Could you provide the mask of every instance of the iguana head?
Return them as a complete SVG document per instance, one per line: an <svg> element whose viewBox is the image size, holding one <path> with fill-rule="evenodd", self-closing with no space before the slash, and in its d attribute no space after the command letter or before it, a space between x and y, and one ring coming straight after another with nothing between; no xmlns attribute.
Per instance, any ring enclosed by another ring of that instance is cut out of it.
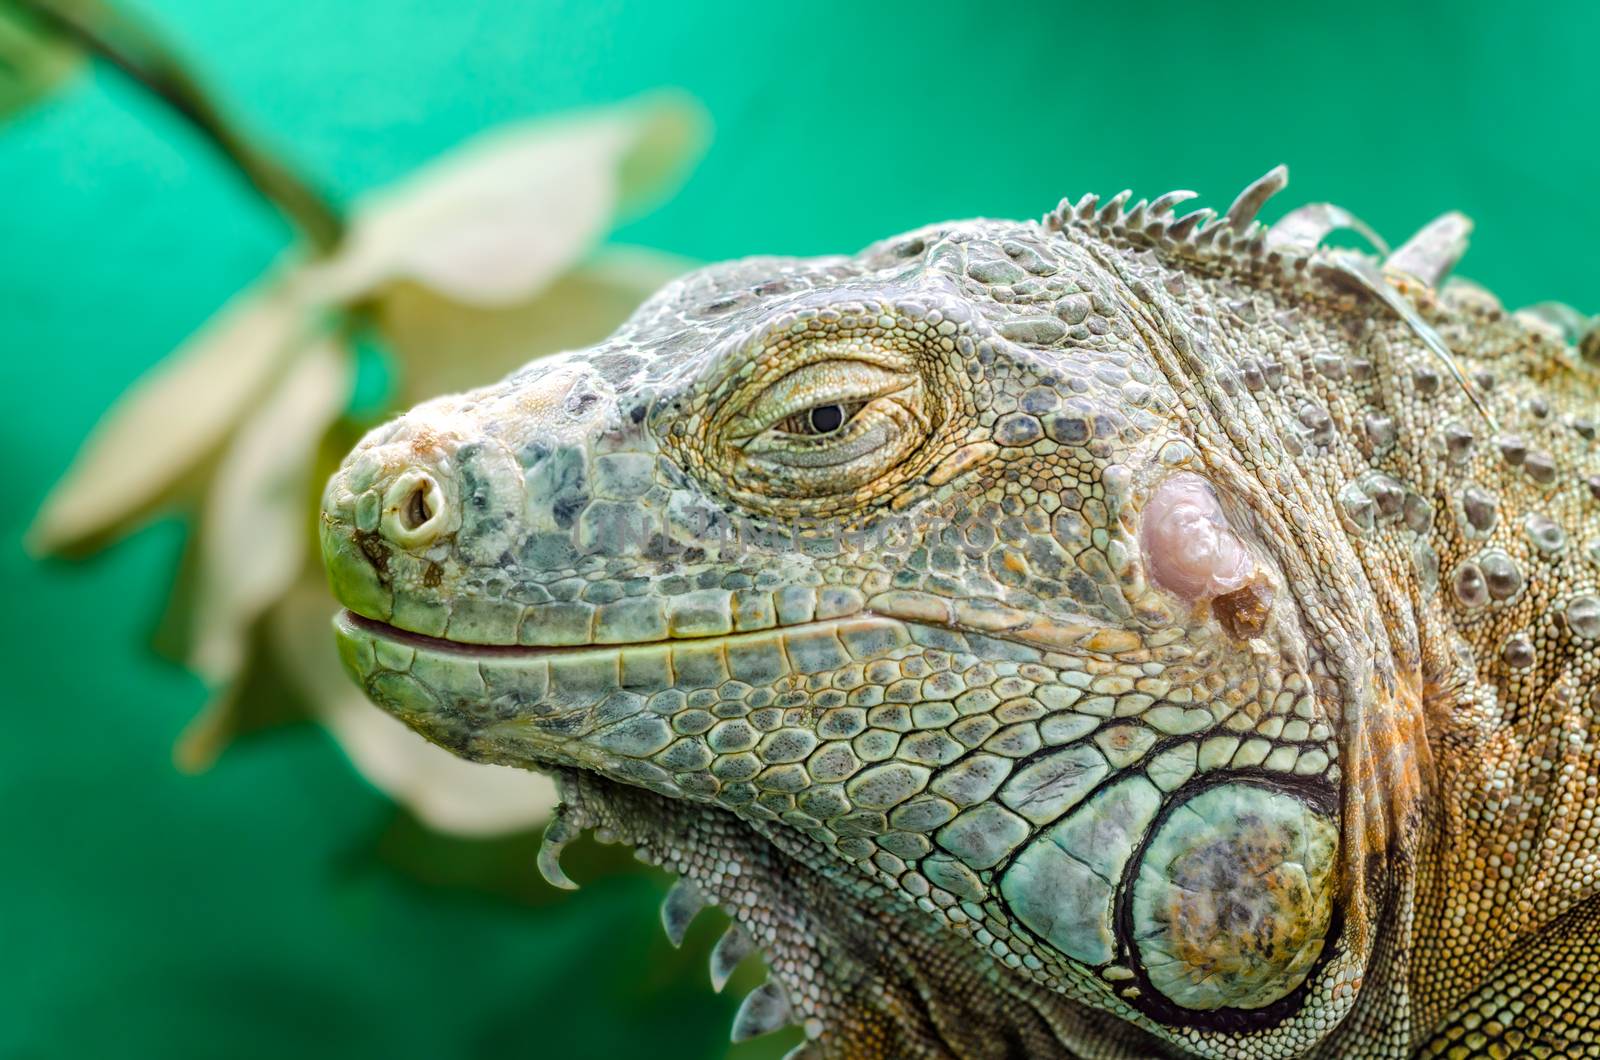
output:
<svg viewBox="0 0 1600 1060"><path fill-rule="evenodd" d="M321 528L346 664L374 701L432 740L468 758L556 772L570 801L553 839L599 824L687 877L668 927L701 898L725 906L741 927L723 963L760 944L778 980L742 1016L746 1033L793 1017L824 1050L852 1055L1050 1055L1062 1049L1259 1057L1297 1055L1324 1040L1355 1003L1371 946L1368 827L1353 827L1340 751L1389 677L1372 607L1333 607L1328 572L1349 558L1338 515L1298 466L1327 434L1328 415L1304 401L1279 425L1287 335L1321 326L1314 300L1293 319L1196 250L1225 232L1274 270L1251 218L1263 191L1211 226L1168 213L1176 195L1127 211L1121 198L1083 224L976 221L927 227L846 257L750 259L700 270L660 292L606 343L537 362L498 384L425 403L364 439L328 486ZM1156 254L1189 246L1188 262Z"/></svg>

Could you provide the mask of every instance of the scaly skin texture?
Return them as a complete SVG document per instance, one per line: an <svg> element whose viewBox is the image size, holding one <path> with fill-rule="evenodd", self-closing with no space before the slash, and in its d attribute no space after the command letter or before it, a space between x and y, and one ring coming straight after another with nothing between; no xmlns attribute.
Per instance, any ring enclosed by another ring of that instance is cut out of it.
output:
<svg viewBox="0 0 1600 1060"><path fill-rule="evenodd" d="M1172 213L1186 194L1066 204L1039 224L984 220L936 225L839 258L743 260L699 271L659 293L605 344L533 364L498 385L426 403L364 439L328 487L322 527L345 661L372 698L428 738L468 758L553 771L566 797L540 865L558 883L560 843L594 826L682 876L663 913L670 933L711 902L736 921L713 962L714 979L759 948L773 976L741 1009L735 1038L799 1022L811 1054L854 1057L1343 1057L1600 1055L1595 724L1600 715L1600 464L1596 457L1597 337L1563 333L1561 315L1506 314L1479 288L1441 280L1464 246L1465 219L1448 214L1383 261L1319 245L1330 228L1360 224L1330 205L1305 206L1266 231L1253 215L1286 178L1278 169L1244 191L1225 216Z"/></svg>

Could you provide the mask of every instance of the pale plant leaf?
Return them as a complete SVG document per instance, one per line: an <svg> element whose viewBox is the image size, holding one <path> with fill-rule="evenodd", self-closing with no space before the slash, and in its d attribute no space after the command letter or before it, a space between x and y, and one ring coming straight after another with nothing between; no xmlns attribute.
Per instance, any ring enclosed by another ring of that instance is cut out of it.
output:
<svg viewBox="0 0 1600 1060"><path fill-rule="evenodd" d="M610 228L617 211L655 196L698 155L705 138L700 108L678 93L657 93L621 105L496 128L359 205L344 243L318 270L319 280L330 299L357 302L398 281L412 280L456 301L477 305L508 305L525 299L583 257Z"/></svg>
<svg viewBox="0 0 1600 1060"><path fill-rule="evenodd" d="M248 658L235 679L216 689L202 710L185 727L173 750L174 765L185 772L198 772L210 767L227 746L242 737L289 724L314 721L316 715L299 687L289 680L288 666L278 658L266 630L267 623L259 620L249 634Z"/></svg>
<svg viewBox="0 0 1600 1060"><path fill-rule="evenodd" d="M215 458L229 436L281 371L303 330L308 308L292 274L282 274L235 297L196 334L137 381L100 420L66 474L49 495L28 533L28 546L37 553L72 553L86 551L121 533L167 501L191 475Z"/></svg>
<svg viewBox="0 0 1600 1060"><path fill-rule="evenodd" d="M353 360L342 344L327 336L316 336L299 352L257 410L238 429L217 466L200 513L190 666L214 686L234 680L244 666L249 630L270 605L289 588L305 564L310 532L311 473L321 438L348 401Z"/></svg>
<svg viewBox="0 0 1600 1060"><path fill-rule="evenodd" d="M33 104L56 88L81 66L82 53L37 24L36 20L11 0L0 0L0 120L7 118Z"/></svg>
<svg viewBox="0 0 1600 1060"><path fill-rule="evenodd" d="M703 105L686 93L673 90L657 90L621 104L644 112L634 120L634 135L628 149L618 162L619 199L618 212L624 219L647 211L675 193L690 170L704 152L710 137L710 118Z"/></svg>
<svg viewBox="0 0 1600 1060"><path fill-rule="evenodd" d="M558 801L553 782L545 775L503 766L468 762L430 743L373 704L351 682L338 657L330 621L337 608L319 572L307 573L278 603L268 615L268 628L280 659L358 771L373 784L434 829L459 835L488 836L527 829L546 821Z"/></svg>
<svg viewBox="0 0 1600 1060"><path fill-rule="evenodd" d="M601 250L591 260L572 269L533 296L517 304L498 308L467 305L415 284L398 284L386 291L376 304L380 325L400 365L402 399L407 403L492 382L534 359L553 352L584 347L603 340L645 299L691 266L685 259L640 248L613 247Z"/></svg>

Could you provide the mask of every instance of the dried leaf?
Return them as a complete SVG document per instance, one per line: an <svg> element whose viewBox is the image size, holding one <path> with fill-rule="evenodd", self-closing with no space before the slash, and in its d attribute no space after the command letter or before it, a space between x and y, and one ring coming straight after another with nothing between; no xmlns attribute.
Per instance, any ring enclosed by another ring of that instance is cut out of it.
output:
<svg viewBox="0 0 1600 1060"><path fill-rule="evenodd" d="M336 301L360 301L393 282L412 280L456 301L477 305L505 305L519 302L563 272L590 250L611 226L615 213L661 193L665 184L699 154L705 122L698 106L679 94L656 94L617 106L495 129L375 197L357 211L343 246L317 270L325 291Z"/></svg>
<svg viewBox="0 0 1600 1060"><path fill-rule="evenodd" d="M415 284L399 284L385 292L377 304L379 324L401 366L402 399L407 403L488 383L540 356L562 350L580 348L604 339L646 298L690 266L684 259L638 248L610 248L567 273L529 299L517 305L490 308L465 305Z"/></svg>
<svg viewBox="0 0 1600 1060"><path fill-rule="evenodd" d="M189 340L126 391L100 421L63 478L51 492L29 531L28 546L37 553L82 553L130 529L142 518L171 499L188 477L218 455L229 436L282 369L302 331L307 309L299 286L285 275L238 295Z"/></svg>
<svg viewBox="0 0 1600 1060"><path fill-rule="evenodd" d="M16 114L52 91L76 71L81 64L81 52L39 25L34 17L10 0L0 0L0 121Z"/></svg>
<svg viewBox="0 0 1600 1060"><path fill-rule="evenodd" d="M544 775L502 766L468 762L430 743L368 701L351 682L338 657L330 624L337 607L319 573L302 578L268 615L268 628L276 654L358 770L372 783L435 829L460 835L497 835L531 827L547 819L557 800L552 780Z"/></svg>
<svg viewBox="0 0 1600 1060"><path fill-rule="evenodd" d="M310 477L320 440L348 399L352 366L347 349L329 337L318 337L299 353L260 407L238 430L217 468L200 514L190 666L214 685L233 680L244 665L248 631L262 613L286 591L302 570L311 538L309 513Z"/></svg>

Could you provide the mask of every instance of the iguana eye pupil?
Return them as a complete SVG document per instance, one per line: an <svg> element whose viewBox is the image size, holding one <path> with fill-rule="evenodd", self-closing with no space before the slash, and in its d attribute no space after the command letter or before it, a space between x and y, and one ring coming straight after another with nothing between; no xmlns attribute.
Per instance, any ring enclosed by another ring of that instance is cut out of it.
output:
<svg viewBox="0 0 1600 1060"><path fill-rule="evenodd" d="M846 424L864 407L865 403L844 403L835 402L816 406L791 414L777 425L778 429L786 433L807 436L822 436L833 434Z"/></svg>
<svg viewBox="0 0 1600 1060"><path fill-rule="evenodd" d="M830 433L842 426L845 420L845 410L839 403L814 407L809 413L809 423L812 430L819 434Z"/></svg>

